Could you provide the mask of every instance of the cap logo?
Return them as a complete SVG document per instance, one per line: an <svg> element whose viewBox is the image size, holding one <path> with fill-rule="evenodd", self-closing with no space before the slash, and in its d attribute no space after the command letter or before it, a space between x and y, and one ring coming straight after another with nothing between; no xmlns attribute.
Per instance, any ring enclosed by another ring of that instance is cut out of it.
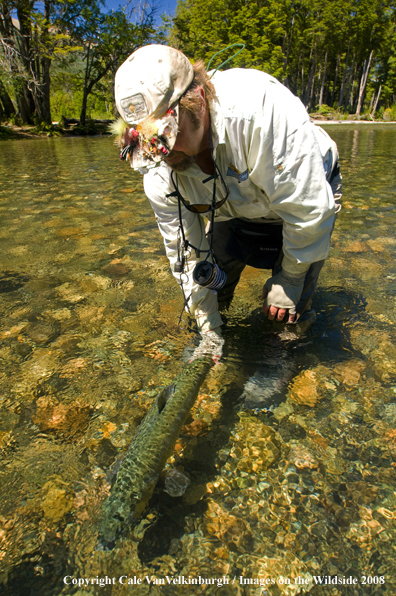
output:
<svg viewBox="0 0 396 596"><path fill-rule="evenodd" d="M148 115L148 111L143 95L139 93L128 97L121 100L120 103L122 109L124 113L125 120L140 120L144 118Z"/></svg>

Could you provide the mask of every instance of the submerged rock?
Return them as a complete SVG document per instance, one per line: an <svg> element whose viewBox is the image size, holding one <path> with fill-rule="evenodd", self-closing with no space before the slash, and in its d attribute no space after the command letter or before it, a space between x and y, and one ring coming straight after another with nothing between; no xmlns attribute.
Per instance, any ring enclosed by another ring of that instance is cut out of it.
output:
<svg viewBox="0 0 396 596"><path fill-rule="evenodd" d="M257 418L241 413L238 428L238 442L232 448L229 455L236 460L236 468L244 472L258 472L262 470L266 470L280 459L281 451L281 437L271 428L261 423Z"/></svg>
<svg viewBox="0 0 396 596"><path fill-rule="evenodd" d="M201 528L205 535L209 536L213 535L227 545L231 545L235 549L245 550L246 542L252 539L250 527L245 520L230 513L213 500L209 500L207 509L204 516L204 522Z"/></svg>
<svg viewBox="0 0 396 596"><path fill-rule="evenodd" d="M291 446L288 456L288 460L299 469L306 468L313 469L319 467L319 462L312 451L307 447L301 443L293 440L290 442Z"/></svg>
<svg viewBox="0 0 396 596"><path fill-rule="evenodd" d="M54 522L59 522L67 513L73 509L73 498L70 493L69 494L65 488L61 488L51 481L48 481L42 489L44 497L40 504L43 511L45 519Z"/></svg>
<svg viewBox="0 0 396 596"><path fill-rule="evenodd" d="M38 408L35 415L32 416L33 422L39 426L42 431L57 433L71 437L80 435L85 431L88 425L91 413L90 407L86 405L71 404L67 405L60 403L50 404L47 398L40 398L38 401Z"/></svg>
<svg viewBox="0 0 396 596"><path fill-rule="evenodd" d="M59 329L57 325L47 322L36 322L29 325L25 332L31 340L37 344L46 344L54 340L59 334Z"/></svg>
<svg viewBox="0 0 396 596"><path fill-rule="evenodd" d="M307 370L300 373L292 382L289 386L288 394L291 399L298 404L310 407L314 407L320 398L319 385L319 380L317 374L311 370Z"/></svg>
<svg viewBox="0 0 396 596"><path fill-rule="evenodd" d="M186 491L191 482L187 475L181 471L175 469L168 472L165 477L165 486L164 490L172 497L179 497L183 495Z"/></svg>
<svg viewBox="0 0 396 596"><path fill-rule="evenodd" d="M344 384L347 388L351 388L356 386L359 382L363 371L365 367L364 362L354 359L335 365L334 374L336 378Z"/></svg>

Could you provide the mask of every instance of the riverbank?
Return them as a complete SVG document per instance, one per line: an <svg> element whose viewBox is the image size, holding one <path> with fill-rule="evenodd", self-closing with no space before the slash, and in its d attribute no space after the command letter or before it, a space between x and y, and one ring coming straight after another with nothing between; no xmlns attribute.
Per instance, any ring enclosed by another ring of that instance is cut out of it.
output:
<svg viewBox="0 0 396 596"><path fill-rule="evenodd" d="M354 124L352 125L359 124L367 125L378 124L395 124L396 121L392 120L391 121L385 120L378 120L370 119L372 120L364 119L354 119L353 117L349 119L326 118L318 116L314 114L310 114L311 121L318 125L323 124Z"/></svg>
<svg viewBox="0 0 396 596"><path fill-rule="evenodd" d="M110 135L109 126L113 120L88 120L85 125L80 125L77 120L69 120L61 122L54 122L51 127L44 127L27 125L25 126L19 126L8 124L0 125L0 140L27 138L38 138L58 136L83 136ZM343 124L363 125L372 124L396 124L396 121L374 120L365 120L349 119L345 120L324 118L324 117L313 114L310 119L316 124L332 125Z"/></svg>
<svg viewBox="0 0 396 596"><path fill-rule="evenodd" d="M19 138L38 138L58 136L81 136L110 135L109 126L113 120L87 120L85 125L81 125L78 120L72 119L65 119L61 122L53 122L51 126L45 125L34 126L30 125L19 126L10 124L6 124L0 125L0 140L14 139Z"/></svg>

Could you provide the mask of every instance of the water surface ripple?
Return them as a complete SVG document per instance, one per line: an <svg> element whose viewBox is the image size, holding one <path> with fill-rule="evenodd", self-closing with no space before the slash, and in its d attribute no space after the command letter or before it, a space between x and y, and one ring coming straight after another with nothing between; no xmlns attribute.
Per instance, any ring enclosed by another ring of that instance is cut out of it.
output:
<svg viewBox="0 0 396 596"><path fill-rule="evenodd" d="M319 596L396 594L395 529L396 509L396 350L395 345L396 235L396 125L339 125L326 128L339 145L345 197L315 300L317 323L301 335L263 318L259 297L267 274L247 267L226 317L224 358L209 374L144 517L137 526L126 528L112 552L96 550L98 512L136 429L158 393L181 369L197 341L193 331L177 327L182 304L179 288L171 276L156 222L143 192L141 177L119 161L110 138L77 138L7 141L0 143L0 233L2 252L0 263L0 475L0 592L5 595L116 594L168 594L293 595L306 592ZM121 576L143 579L138 585L118 583ZM95 583L79 587L72 578L86 578ZM199 580L193 587L166 579ZM316 584L324 576L333 578L333 584ZM116 583L98 586L106 576ZM339 583L353 577L356 584Z"/></svg>

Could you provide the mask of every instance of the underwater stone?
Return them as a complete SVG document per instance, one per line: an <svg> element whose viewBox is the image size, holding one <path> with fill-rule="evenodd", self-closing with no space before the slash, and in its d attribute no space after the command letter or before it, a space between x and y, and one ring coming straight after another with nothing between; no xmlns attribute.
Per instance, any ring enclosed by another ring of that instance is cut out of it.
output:
<svg viewBox="0 0 396 596"><path fill-rule="evenodd" d="M50 481L43 486L42 491L45 496L44 497L41 503L41 507L45 518L54 522L59 522L73 507L73 497L63 488L59 488L56 484Z"/></svg>
<svg viewBox="0 0 396 596"><path fill-rule="evenodd" d="M291 447L288 456L289 461L293 464L298 468L309 468L311 469L319 467L319 463L313 452L304 445L294 440L290 442Z"/></svg>
<svg viewBox="0 0 396 596"><path fill-rule="evenodd" d="M275 408L273 413L275 418L280 422L285 418L294 412L294 409L292 404L288 401L286 401L276 408Z"/></svg>
<svg viewBox="0 0 396 596"><path fill-rule="evenodd" d="M176 469L170 471L166 473L165 478L165 486L164 491L168 493L171 497L179 497L183 495L186 491L191 482L187 475L181 471Z"/></svg>
<svg viewBox="0 0 396 596"><path fill-rule="evenodd" d="M25 332L32 341L38 344L44 344L48 343L56 338L60 334L56 326L49 323L45 323L37 322L38 323L33 323L27 328Z"/></svg>
<svg viewBox="0 0 396 596"><path fill-rule="evenodd" d="M349 388L350 387L355 387L359 382L361 374L365 367L364 362L354 359L341 363L336 365L334 372L335 377L345 385Z"/></svg>
<svg viewBox="0 0 396 596"><path fill-rule="evenodd" d="M302 372L293 380L289 386L288 395L297 404L310 407L314 407L320 398L318 384L319 382L317 374L311 370L307 370Z"/></svg>
<svg viewBox="0 0 396 596"><path fill-rule="evenodd" d="M237 469L248 473L266 470L280 459L281 451L281 437L271 428L263 424L254 417L244 413L240 413L240 422L238 425L238 443L231 449L230 456L236 460L236 465Z"/></svg>

